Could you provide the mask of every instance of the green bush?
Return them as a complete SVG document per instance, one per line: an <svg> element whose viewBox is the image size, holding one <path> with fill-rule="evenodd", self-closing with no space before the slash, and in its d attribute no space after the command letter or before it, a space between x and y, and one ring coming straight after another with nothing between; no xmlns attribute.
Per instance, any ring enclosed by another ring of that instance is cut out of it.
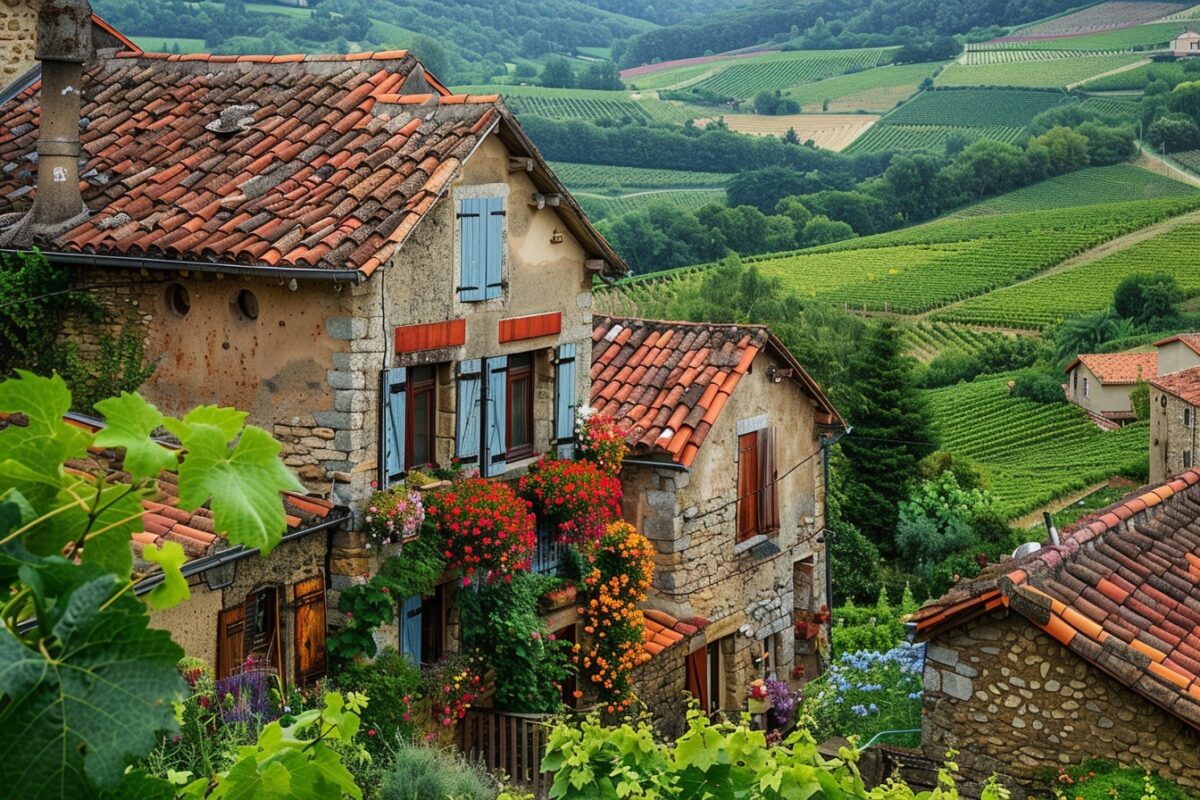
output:
<svg viewBox="0 0 1200 800"><path fill-rule="evenodd" d="M801 724L820 742L834 736L860 736L865 740L882 731L914 730L921 728L922 680L925 646L903 643L885 652L871 651L843 652L824 674L804 687L805 696L800 713Z"/></svg>
<svg viewBox="0 0 1200 800"><path fill-rule="evenodd" d="M1073 800L1142 800L1148 796L1156 800L1195 800L1198 794L1186 790L1162 777L1135 766L1122 766L1113 761L1093 759L1072 767L1064 768L1044 776L1046 783Z"/></svg>
<svg viewBox="0 0 1200 800"><path fill-rule="evenodd" d="M1022 374L1015 380L1014 395L1018 397L1023 397L1044 404L1050 404L1066 402L1061 380L1056 376L1041 372L1030 371Z"/></svg>
<svg viewBox="0 0 1200 800"><path fill-rule="evenodd" d="M834 610L832 617L833 648L835 653L856 652L862 650L885 651L890 650L906 640L906 632L903 617L914 612L918 606L910 589L906 585L901 603L896 607L890 604L886 590L882 591L874 606L857 606L852 601Z"/></svg>
<svg viewBox="0 0 1200 800"><path fill-rule="evenodd" d="M361 692L371 699L362 716L363 729L375 732L367 736L366 743L373 756L378 757L385 754L398 740L410 737L413 731L411 712L412 698L420 692L422 685L421 672L394 648L388 648L383 650L373 662L360 664L352 662L342 665L332 681L340 690Z"/></svg>
<svg viewBox="0 0 1200 800"><path fill-rule="evenodd" d="M454 753L402 742L393 749L390 765L385 770L380 794L381 800L494 800L498 791L494 779L481 767L468 762Z"/></svg>

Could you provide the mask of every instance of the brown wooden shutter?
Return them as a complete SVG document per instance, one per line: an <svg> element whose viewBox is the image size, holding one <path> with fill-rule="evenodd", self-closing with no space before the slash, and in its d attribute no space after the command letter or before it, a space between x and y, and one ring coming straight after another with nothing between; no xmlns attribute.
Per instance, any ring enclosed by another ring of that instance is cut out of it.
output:
<svg viewBox="0 0 1200 800"><path fill-rule="evenodd" d="M737 540L742 541L754 536L759 532L758 497L760 489L759 479L758 432L752 432L738 436L737 527Z"/></svg>
<svg viewBox="0 0 1200 800"><path fill-rule="evenodd" d="M780 525L777 486L777 471L774 428L766 428L758 431L759 480L760 488L758 510L760 532L767 533L779 530Z"/></svg>
<svg viewBox="0 0 1200 800"><path fill-rule="evenodd" d="M294 587L295 604L294 613L295 675L298 685L304 685L326 674L326 614L324 577L320 575L298 582Z"/></svg>
<svg viewBox="0 0 1200 800"><path fill-rule="evenodd" d="M700 708L706 713L710 711L708 692L709 685L708 680L708 669L707 650L704 646L687 656L687 671L686 690L698 700Z"/></svg>
<svg viewBox="0 0 1200 800"><path fill-rule="evenodd" d="M243 659L245 628L245 606L238 606L220 611L218 619L217 679L228 677L240 669Z"/></svg>

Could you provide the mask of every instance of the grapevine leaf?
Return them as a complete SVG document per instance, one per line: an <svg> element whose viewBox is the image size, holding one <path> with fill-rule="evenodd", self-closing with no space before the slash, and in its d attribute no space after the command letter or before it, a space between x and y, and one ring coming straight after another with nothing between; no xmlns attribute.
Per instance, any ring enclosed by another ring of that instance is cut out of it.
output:
<svg viewBox="0 0 1200 800"><path fill-rule="evenodd" d="M276 545L287 527L280 492L286 490L302 490L302 485L277 457L282 446L265 431L253 426L246 427L231 451L225 428L205 423L186 423L177 426L182 443L188 452L179 470L180 504L188 508L196 508L211 499L215 528L232 542L258 548L267 554Z"/></svg>
<svg viewBox="0 0 1200 800"><path fill-rule="evenodd" d="M103 400L95 404L95 408L105 416L107 426L96 433L92 443L98 446L125 449L124 466L135 480L156 477L160 471L174 469L177 463L177 454L151 438L152 432L163 424L164 417L158 410L139 395L123 392L120 396Z"/></svg>
<svg viewBox="0 0 1200 800"><path fill-rule="evenodd" d="M149 490L136 488L128 484L110 484L104 483L96 503L99 510L90 526L90 534L84 545L82 558L84 562L94 564L124 580L128 578L132 570L133 560L130 539L132 534L143 529L141 520L143 511L141 499L149 494ZM77 531L82 532L86 526L81 526ZM88 486L88 492L95 491Z"/></svg>
<svg viewBox="0 0 1200 800"><path fill-rule="evenodd" d="M113 789L101 792L97 800L173 800L175 793L174 786L168 781L148 774L140 770L130 770L123 775L120 781Z"/></svg>
<svg viewBox="0 0 1200 800"><path fill-rule="evenodd" d="M177 542L165 541L161 549L148 546L143 552L143 558L159 565L163 573L163 581L147 595L146 602L152 609L167 609L190 598L190 589L180 569L187 559L186 553Z"/></svg>
<svg viewBox="0 0 1200 800"><path fill-rule="evenodd" d="M81 582L62 600L50 637L39 650L28 646L6 629L0 629L0 693L6 700L0 707L0 763L5 764L5 791L19 797L82 797L95 795L92 785L110 789L121 780L127 761L154 748L157 732L176 728L169 699L183 695L185 686L174 665L184 654L165 631L150 628L145 605L128 596L120 596L105 609L101 606L116 594L119 583L109 574ZM69 566L78 580L92 570L85 566Z"/></svg>
<svg viewBox="0 0 1200 800"><path fill-rule="evenodd" d="M164 419L163 423L168 429L182 440L185 436L182 431L193 426L210 426L218 428L224 436L226 441L232 440L241 431L248 413L232 408L207 405L197 407L192 410L181 420L170 418Z"/></svg>
<svg viewBox="0 0 1200 800"><path fill-rule="evenodd" d="M44 378L23 370L17 370L18 377L0 382L0 412L23 413L28 421L26 425L11 425L0 431L0 449L7 457L24 465L35 472L50 477L59 476L64 461L85 456L90 434L82 429L64 421L63 417L70 410L71 396L70 391L61 377Z"/></svg>

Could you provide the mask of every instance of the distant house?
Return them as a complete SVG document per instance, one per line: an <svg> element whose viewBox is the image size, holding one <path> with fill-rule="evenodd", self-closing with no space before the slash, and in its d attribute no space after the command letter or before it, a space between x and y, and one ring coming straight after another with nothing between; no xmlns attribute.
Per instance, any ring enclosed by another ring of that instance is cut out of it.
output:
<svg viewBox="0 0 1200 800"><path fill-rule="evenodd" d="M1159 354L1158 377L1151 381L1151 423L1149 463L1151 480L1160 481L1193 467L1197 458L1196 415L1200 409L1200 333L1185 333L1165 338L1155 344Z"/></svg>
<svg viewBox="0 0 1200 800"><path fill-rule="evenodd" d="M976 781L994 773L1026 788L1057 767L1095 757L1145 765L1186 786L1200 787L1200 625L1200 543L1195 522L1200 515L1200 471L1188 470L1169 482L1147 486L1068 530L1059 545L1049 545L960 585L916 613L910 623L916 639L928 642L924 681L922 748L927 756L939 757L954 746L965 776Z"/></svg>
<svg viewBox="0 0 1200 800"><path fill-rule="evenodd" d="M1183 333L1160 340L1154 345L1159 355L1157 375L1162 376L1200 365L1200 333Z"/></svg>
<svg viewBox="0 0 1200 800"><path fill-rule="evenodd" d="M1196 56L1200 55L1200 34L1192 31L1188 31L1181 34L1170 42L1170 49L1175 56L1180 57Z"/></svg>
<svg viewBox="0 0 1200 800"><path fill-rule="evenodd" d="M642 667L637 679L639 697L649 704L664 729L679 732L683 722L682 692L686 689L709 711L743 708L746 688L753 679L773 674L788 681L798 665L807 679L818 674L827 631L817 621L826 599L825 498L822 445L845 425L825 395L781 342L762 326L650 321L609 316L596 318L591 355L591 406L626 429L630 452L620 473L625 493L624 515L657 546L656 573L648 605L651 661Z"/></svg>
<svg viewBox="0 0 1200 800"><path fill-rule="evenodd" d="M1067 399L1091 413L1115 421L1131 420L1133 416L1130 393L1139 380L1148 380L1158 374L1158 352L1144 353L1080 354L1066 367L1067 381L1065 388Z"/></svg>

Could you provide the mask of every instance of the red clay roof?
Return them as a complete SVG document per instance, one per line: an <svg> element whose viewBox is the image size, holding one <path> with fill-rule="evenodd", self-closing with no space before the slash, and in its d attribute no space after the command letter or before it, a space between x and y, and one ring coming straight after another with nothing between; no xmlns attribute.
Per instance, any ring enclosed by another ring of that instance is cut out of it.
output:
<svg viewBox="0 0 1200 800"><path fill-rule="evenodd" d="M158 494L141 502L145 512L142 517L142 530L132 533L131 544L137 562L136 569L142 573L157 571L158 567L140 559L145 547L151 544L161 548L163 541L174 541L181 545L189 561L229 548L228 541L215 530L211 510L204 506L189 512L179 507L177 475L164 471L157 478ZM296 533L315 526L335 513L335 505L325 499L281 492L289 533ZM103 471L110 483L128 482L130 475L123 471L123 455L110 449L96 448L90 451L87 459L68 462L68 468L90 472ZM103 427L102 423L76 417L66 419L69 423L93 432ZM12 415L0 414L0 429L14 423Z"/></svg>
<svg viewBox="0 0 1200 800"><path fill-rule="evenodd" d="M913 616L919 636L934 636L990 609L1009 605L1079 656L1194 727L1200 728L1200 524L1200 470L1190 470L1163 484L1146 487L1074 526L1057 546L1049 546L958 587L924 607Z"/></svg>
<svg viewBox="0 0 1200 800"><path fill-rule="evenodd" d="M817 385L764 326L655 321L607 316L594 320L590 404L598 412L612 417L627 433L627 442L633 454L667 455L675 462L689 467L732 393L759 353L768 347L792 367L792 377L817 402L820 423L837 425L841 421Z"/></svg>
<svg viewBox="0 0 1200 800"><path fill-rule="evenodd" d="M1159 347L1176 342L1181 342L1194 352L1200 355L1200 333L1182 333L1161 340L1154 343L1154 347Z"/></svg>
<svg viewBox="0 0 1200 800"><path fill-rule="evenodd" d="M1066 367L1065 372L1070 373L1081 363L1095 375L1102 385L1121 385L1134 384L1139 380L1148 380L1157 374L1158 352L1142 353L1081 354Z"/></svg>
<svg viewBox="0 0 1200 800"><path fill-rule="evenodd" d="M1153 379L1149 382L1155 388L1175 396L1191 405L1200 405L1200 367L1193 367Z"/></svg>
<svg viewBox="0 0 1200 800"><path fill-rule="evenodd" d="M643 636L643 650L651 658L709 625L707 618L695 617L682 621L662 611L648 609L643 612L645 625Z"/></svg>

